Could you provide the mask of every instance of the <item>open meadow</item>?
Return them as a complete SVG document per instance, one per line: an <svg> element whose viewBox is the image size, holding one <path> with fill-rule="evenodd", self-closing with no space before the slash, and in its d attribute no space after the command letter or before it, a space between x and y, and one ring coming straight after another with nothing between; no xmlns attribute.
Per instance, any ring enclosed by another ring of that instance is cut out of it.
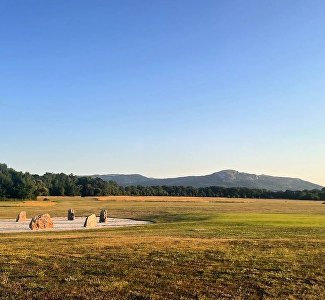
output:
<svg viewBox="0 0 325 300"><path fill-rule="evenodd" d="M42 213L49 213L54 217L64 217L70 207L74 208L77 216L85 216L106 207L111 217L152 221L150 225L132 227L52 232L0 233L0 299L194 299L325 299L325 203L314 201L172 197L140 197L112 196L95 198L65 197L54 197L40 198L36 201L0 201L0 218L15 218L19 211L26 210L28 217Z"/></svg>

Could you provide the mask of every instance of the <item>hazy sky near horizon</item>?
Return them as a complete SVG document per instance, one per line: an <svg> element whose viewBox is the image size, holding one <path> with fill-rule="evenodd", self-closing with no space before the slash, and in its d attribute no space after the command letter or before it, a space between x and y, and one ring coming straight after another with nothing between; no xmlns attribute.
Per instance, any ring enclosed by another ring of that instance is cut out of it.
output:
<svg viewBox="0 0 325 300"><path fill-rule="evenodd" d="M325 1L277 0L272 1L198 0L133 1L65 0L47 1L35 0L0 0L0 110L1 116L0 139L0 161L16 169L33 173L60 172L79 174L134 173L157 177L206 174L225 169L233 169L261 174L297 177L325 185Z"/></svg>

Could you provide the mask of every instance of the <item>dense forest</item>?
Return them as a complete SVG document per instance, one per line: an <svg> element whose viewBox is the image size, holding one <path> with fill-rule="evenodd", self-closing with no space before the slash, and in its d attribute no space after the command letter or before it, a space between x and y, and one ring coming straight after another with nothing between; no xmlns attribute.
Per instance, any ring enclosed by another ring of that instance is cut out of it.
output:
<svg viewBox="0 0 325 300"><path fill-rule="evenodd" d="M99 178L84 176L83 177L72 175L47 173L41 176L28 173L18 172L4 164L0 164L0 199L34 199L38 196L95 196L118 195L157 196L183 196L206 197L252 198L283 199L318 200L325 200L325 187L321 190L288 191L271 191L260 189L239 188L209 187L199 188L179 186L152 186L148 187L140 186L131 186L123 187L118 185L112 181L107 182Z"/></svg>

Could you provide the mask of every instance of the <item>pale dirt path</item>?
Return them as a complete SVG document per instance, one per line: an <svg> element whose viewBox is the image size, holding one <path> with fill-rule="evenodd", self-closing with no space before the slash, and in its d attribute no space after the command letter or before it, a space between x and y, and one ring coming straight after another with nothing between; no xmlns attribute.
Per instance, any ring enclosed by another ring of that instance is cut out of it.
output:
<svg viewBox="0 0 325 300"><path fill-rule="evenodd" d="M76 217L74 221L68 221L66 217L53 217L54 228L50 229L42 230L37 231L55 231L78 230L88 230L83 227L86 217ZM0 219L0 233L17 232L36 232L31 230L30 230L29 226L30 220L22 222L16 222L15 219ZM107 223L99 223L99 218L96 218L98 222L96 228L91 229L97 229L115 227L136 226L150 224L150 222L146 221L142 221L130 219L109 218Z"/></svg>

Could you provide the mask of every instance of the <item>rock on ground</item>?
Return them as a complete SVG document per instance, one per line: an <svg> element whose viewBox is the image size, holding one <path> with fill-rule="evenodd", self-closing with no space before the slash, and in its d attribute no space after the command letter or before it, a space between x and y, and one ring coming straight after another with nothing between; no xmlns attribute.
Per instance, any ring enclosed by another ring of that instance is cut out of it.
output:
<svg viewBox="0 0 325 300"><path fill-rule="evenodd" d="M100 215L99 222L102 223L106 223L108 220L108 215L107 210L104 209L100 211Z"/></svg>
<svg viewBox="0 0 325 300"><path fill-rule="evenodd" d="M96 227L97 223L97 219L95 214L91 214L93 215L88 216L85 221L84 226L84 227L88 228L92 228Z"/></svg>
<svg viewBox="0 0 325 300"><path fill-rule="evenodd" d="M71 207L68 211L68 220L75 220L75 213L73 209Z"/></svg>
<svg viewBox="0 0 325 300"><path fill-rule="evenodd" d="M26 212L25 211L21 211L18 215L16 219L16 222L22 222L27 220Z"/></svg>
<svg viewBox="0 0 325 300"><path fill-rule="evenodd" d="M41 214L43 215L34 216L31 220L29 227L31 230L35 230L44 229L53 228L53 221L49 214Z"/></svg>

